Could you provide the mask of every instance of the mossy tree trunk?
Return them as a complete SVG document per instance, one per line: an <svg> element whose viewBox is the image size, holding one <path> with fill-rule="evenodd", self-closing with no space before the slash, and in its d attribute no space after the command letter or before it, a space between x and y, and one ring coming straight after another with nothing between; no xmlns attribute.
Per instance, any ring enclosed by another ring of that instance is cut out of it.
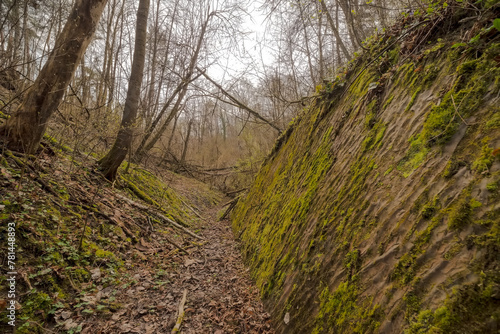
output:
<svg viewBox="0 0 500 334"><path fill-rule="evenodd" d="M136 35L131 73L121 125L117 137L113 146L106 156L99 161L100 168L107 179L112 180L116 178L118 168L125 158L133 139L133 134L136 121L140 95L140 91L143 79L146 49L147 27L150 0L140 0L137 14Z"/></svg>
<svg viewBox="0 0 500 334"><path fill-rule="evenodd" d="M58 36L53 50L34 83L27 93L25 98L17 110L0 129L0 136L4 138L6 145L9 149L32 154L36 152L51 116L60 104L66 89L83 55L93 36L107 0L77 0L62 31Z"/></svg>

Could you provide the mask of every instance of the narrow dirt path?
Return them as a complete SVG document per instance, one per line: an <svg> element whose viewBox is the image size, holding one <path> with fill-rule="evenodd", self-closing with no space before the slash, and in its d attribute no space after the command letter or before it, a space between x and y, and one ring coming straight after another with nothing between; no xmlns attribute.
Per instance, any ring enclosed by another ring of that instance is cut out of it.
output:
<svg viewBox="0 0 500 334"><path fill-rule="evenodd" d="M144 251L141 256L137 250L130 250L131 261L127 263L129 280L117 288L103 288L102 282L96 282L98 291L95 296L87 297L87 302L101 304L105 300L118 307L117 311L88 317L84 323L82 333L171 333L178 316L178 310L184 289L188 291L180 333L274 333L271 328L268 314L264 311L258 291L250 280L248 271L244 267L237 244L227 221L218 222L215 218L216 208L209 212L203 215L209 219L203 225L202 235L207 241L195 246L195 239L183 239L181 245L189 254L173 249L161 231L157 231L149 237L149 241L142 240L139 249ZM165 251L157 245L165 245ZM138 256L142 261L134 261Z"/></svg>

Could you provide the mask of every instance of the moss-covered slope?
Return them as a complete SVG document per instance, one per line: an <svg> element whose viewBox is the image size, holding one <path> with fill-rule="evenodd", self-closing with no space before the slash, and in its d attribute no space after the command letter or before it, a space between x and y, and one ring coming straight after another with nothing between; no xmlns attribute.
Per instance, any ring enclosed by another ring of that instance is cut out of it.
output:
<svg viewBox="0 0 500 334"><path fill-rule="evenodd" d="M491 24L498 15L498 6L483 11L480 21L466 19L472 15L468 9L447 7L431 15L409 18L369 44L370 50L353 61L342 76L319 88L315 100L279 139L274 150L263 164L254 184L233 213L233 229L242 241L242 250L275 322L278 332L287 333L454 333L485 333L500 328L500 235L499 202L500 170L500 69L499 64L500 34Z"/></svg>
<svg viewBox="0 0 500 334"><path fill-rule="evenodd" d="M222 199L220 195L209 189L207 185L165 171L162 178L136 166L130 168L128 173L121 169L121 179L112 185L89 167L94 160L73 152L50 137L45 137L43 151L37 156L15 155L9 151L0 152L0 244L4 253L9 249L14 249L15 287L16 329L8 324L10 311L6 310L10 286L6 280L14 276L8 273L6 260L0 275L0 333L78 333L100 319L108 319L127 306L120 302L120 295L125 294L128 288L137 284L136 271L158 273L151 289L155 290L166 284L159 279L176 266L175 258L183 251L178 246L186 248L198 244L198 240L172 225L167 219L188 227L195 233L206 226L196 215L195 210L206 210ZM103 288L110 293L105 297L97 297ZM15 245L6 238L10 237L14 226Z"/></svg>

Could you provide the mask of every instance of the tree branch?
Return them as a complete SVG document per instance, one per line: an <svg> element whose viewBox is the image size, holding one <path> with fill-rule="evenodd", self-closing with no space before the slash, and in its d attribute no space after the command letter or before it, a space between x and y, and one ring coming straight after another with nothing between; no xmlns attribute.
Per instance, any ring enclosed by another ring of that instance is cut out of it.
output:
<svg viewBox="0 0 500 334"><path fill-rule="evenodd" d="M204 71L197 67L197 70L209 81L215 86L228 98L235 104L240 108L245 110L247 111L255 117L260 120L267 124L273 128L278 131L279 134L281 134L282 130L272 123L263 117L257 112L252 109L232 95L227 91L220 85L207 75Z"/></svg>

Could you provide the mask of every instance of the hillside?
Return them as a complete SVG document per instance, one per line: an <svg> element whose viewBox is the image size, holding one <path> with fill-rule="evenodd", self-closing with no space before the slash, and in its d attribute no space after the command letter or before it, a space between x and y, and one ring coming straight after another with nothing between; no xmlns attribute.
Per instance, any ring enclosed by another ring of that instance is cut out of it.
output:
<svg viewBox="0 0 500 334"><path fill-rule="evenodd" d="M108 182L95 168L95 159L85 154L77 153L47 135L42 143L43 150L35 157L5 150L0 153L0 239L5 251L9 250L9 263L4 258L4 270L0 276L1 333L165 333L182 326L182 333L218 332L233 332L241 326L264 333L272 333L266 314L238 254L237 248L226 221L218 222L216 215L224 196L201 182L161 169L150 171L136 165L124 165L116 182ZM10 299L15 301L14 312L10 312ZM184 312L178 308L184 295ZM13 327L9 315L15 316ZM12 276L14 289L9 280Z"/></svg>
<svg viewBox="0 0 500 334"><path fill-rule="evenodd" d="M354 59L339 76L319 86L313 100L287 129L263 164L252 187L239 202L232 216L234 233L241 239L243 254L279 333L496 333L500 327L500 200L500 33L491 22L500 15L498 4L489 3L489 8L477 16L475 10L449 6L428 15L410 16L381 35L375 35L366 46L368 50Z"/></svg>

